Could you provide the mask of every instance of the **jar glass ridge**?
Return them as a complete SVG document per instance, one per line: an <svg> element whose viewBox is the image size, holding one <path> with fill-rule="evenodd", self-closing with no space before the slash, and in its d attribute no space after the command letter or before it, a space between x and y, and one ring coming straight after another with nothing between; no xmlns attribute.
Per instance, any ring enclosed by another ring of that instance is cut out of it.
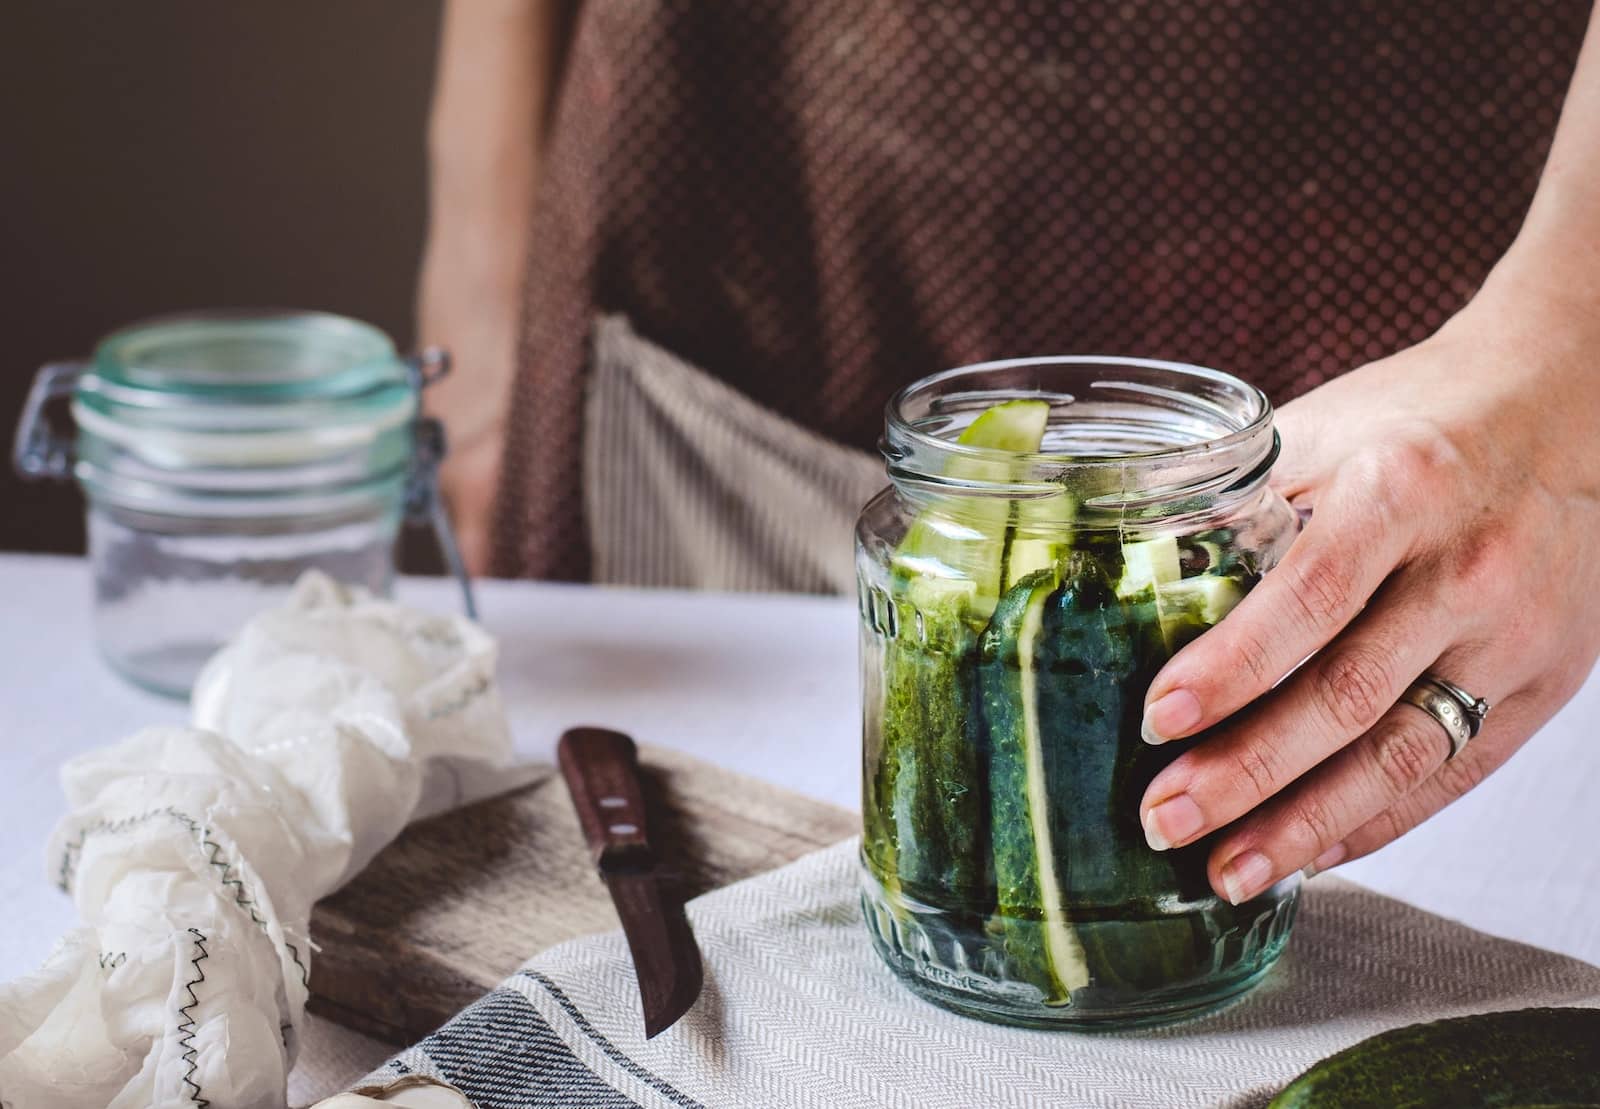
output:
<svg viewBox="0 0 1600 1109"><path fill-rule="evenodd" d="M882 447L892 485L863 509L857 529L863 688L863 901L872 942L912 989L947 1007L988 1019L1047 1027L1104 1027L1164 1021L1204 1011L1248 989L1278 957L1292 921L1297 883L1285 882L1237 908L1214 896L1204 871L1209 841L1160 854L1147 847L1137 813L1142 790L1183 745L1146 746L1138 735L1144 692L1167 657L1215 622L1281 558L1295 532L1295 514L1266 484L1278 448L1269 403L1261 392L1217 370L1140 359L1066 357L1011 360L955 369L914 383L890 402ZM999 449L966 432L986 412L1010 400L1036 422L1027 449Z"/></svg>

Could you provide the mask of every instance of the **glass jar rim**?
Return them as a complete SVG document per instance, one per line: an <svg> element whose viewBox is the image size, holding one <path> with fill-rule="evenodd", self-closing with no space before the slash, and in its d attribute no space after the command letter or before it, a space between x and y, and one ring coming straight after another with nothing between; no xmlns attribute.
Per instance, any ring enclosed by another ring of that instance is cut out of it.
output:
<svg viewBox="0 0 1600 1109"><path fill-rule="evenodd" d="M1072 487L1088 507L1149 507L1189 496L1220 496L1251 491L1263 483L1279 451L1271 404L1263 391L1228 373L1192 364L1130 356L1058 355L995 360L957 367L920 379L896 393L887 404L881 449L896 486L919 486L942 495L968 493L1028 497ZM959 443L956 436L978 413L999 402L1017 399L1044 399L1052 405L1045 440L1039 451L1021 452ZM1005 475L999 479L970 477L974 471Z"/></svg>
<svg viewBox="0 0 1600 1109"><path fill-rule="evenodd" d="M416 416L420 381L414 368L382 330L357 320L325 312L271 309L229 309L180 313L147 320L117 330L98 343L91 368L78 381L71 404L81 438L102 441L151 465L179 472L199 467L249 467L309 464L362 447L405 428Z"/></svg>
<svg viewBox="0 0 1600 1109"><path fill-rule="evenodd" d="M79 380L73 406L99 434L135 438L147 434L196 438L198 455L207 455L241 437L291 439L297 435L370 434L409 420L415 412L418 383L412 367L382 330L360 321L326 312L268 309L193 311L151 319L116 330L97 345L90 371Z"/></svg>
<svg viewBox="0 0 1600 1109"><path fill-rule="evenodd" d="M71 394L77 433L72 470L91 500L185 517L279 515L321 510L325 502L389 501L413 464L419 388L425 383L418 359L401 358L388 334L368 323L331 313L282 309L223 309L182 312L133 323L102 338Z"/></svg>
<svg viewBox="0 0 1600 1109"><path fill-rule="evenodd" d="M128 391L128 399L141 398L144 403L158 402L163 395L176 394L190 401L205 398L285 401L345 396L372 388L375 379L392 381L401 362L392 339L380 329L357 319L323 311L281 308L197 309L150 317L114 330L97 342L93 366L103 388ZM275 357L263 361L252 347L267 347ZM291 345L297 358L285 360L281 355Z"/></svg>

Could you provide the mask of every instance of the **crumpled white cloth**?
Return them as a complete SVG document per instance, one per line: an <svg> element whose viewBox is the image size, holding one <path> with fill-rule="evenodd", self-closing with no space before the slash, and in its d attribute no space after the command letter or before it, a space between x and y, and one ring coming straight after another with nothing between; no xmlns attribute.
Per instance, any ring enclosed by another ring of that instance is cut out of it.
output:
<svg viewBox="0 0 1600 1109"><path fill-rule="evenodd" d="M65 936L39 971L0 988L0 1103L7 1109L282 1108L307 996L311 905L357 872L415 816L503 785L512 743L494 680L496 644L487 633L463 619L430 615L345 590L323 575L302 578L285 606L255 617L203 671L192 697L192 727L150 728L66 764L62 775L70 809L49 844L50 873L73 897L84 925Z"/></svg>

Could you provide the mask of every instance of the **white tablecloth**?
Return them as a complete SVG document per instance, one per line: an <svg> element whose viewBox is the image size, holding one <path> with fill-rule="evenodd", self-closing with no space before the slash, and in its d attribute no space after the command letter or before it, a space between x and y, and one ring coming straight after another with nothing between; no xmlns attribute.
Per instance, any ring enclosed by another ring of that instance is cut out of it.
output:
<svg viewBox="0 0 1600 1109"><path fill-rule="evenodd" d="M576 722L608 725L837 804L858 805L858 711L855 607L847 599L698 594L486 581L479 596L484 622L502 642L502 683L521 754L548 759L560 731ZM1514 761L1471 795L1400 843L1340 870L1348 878L1475 927L1600 963L1600 678L1593 677L1577 697ZM0 977L30 971L74 920L71 905L44 875L43 845L63 806L55 774L64 758L121 737L140 725L182 720L185 707L135 690L108 671L93 652L87 567L81 560L0 555L0 813ZM319 1076L360 1073L383 1048L318 1021L307 1035L304 1064ZM444 608L457 603L452 584L436 580L406 580L399 593L407 602Z"/></svg>

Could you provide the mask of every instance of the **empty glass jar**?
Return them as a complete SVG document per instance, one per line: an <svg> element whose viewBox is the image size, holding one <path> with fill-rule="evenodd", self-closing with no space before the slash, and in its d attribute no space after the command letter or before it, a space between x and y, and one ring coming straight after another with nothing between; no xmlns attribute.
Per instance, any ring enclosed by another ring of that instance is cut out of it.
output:
<svg viewBox="0 0 1600 1109"><path fill-rule="evenodd" d="M857 531L864 712L862 860L866 919L877 951L911 988L939 1004L989 1020L1045 1027L1100 1027L1160 1022L1206 1010L1248 989L1276 959L1288 935L1298 889L1291 879L1236 907L1213 894L1205 873L1209 840L1171 852L1151 851L1140 827L1138 804L1152 777L1187 745L1147 746L1139 737L1144 693L1166 658L1216 622L1279 560L1295 533L1295 515L1266 484L1277 450L1270 405L1261 392L1228 375L1192 366L1118 358L1049 358L990 363L942 373L903 390L889 405L884 446L892 486L863 508Z"/></svg>
<svg viewBox="0 0 1600 1109"><path fill-rule="evenodd" d="M316 568L343 582L386 594L393 578L396 531L405 516L430 521L471 608L471 595L436 488L436 469L445 445L437 422L418 418L419 390L446 370L449 359L439 350L404 359L382 331L355 320L312 312L194 313L154 320L116 332L99 343L91 361L48 365L39 372L19 425L14 458L19 471L29 477L75 477L86 498L89 554L94 577L94 620L99 649L114 668L141 686L170 695L186 695L201 665L252 613L276 603L303 572ZM45 410L57 398L69 398L77 436L57 437Z"/></svg>

